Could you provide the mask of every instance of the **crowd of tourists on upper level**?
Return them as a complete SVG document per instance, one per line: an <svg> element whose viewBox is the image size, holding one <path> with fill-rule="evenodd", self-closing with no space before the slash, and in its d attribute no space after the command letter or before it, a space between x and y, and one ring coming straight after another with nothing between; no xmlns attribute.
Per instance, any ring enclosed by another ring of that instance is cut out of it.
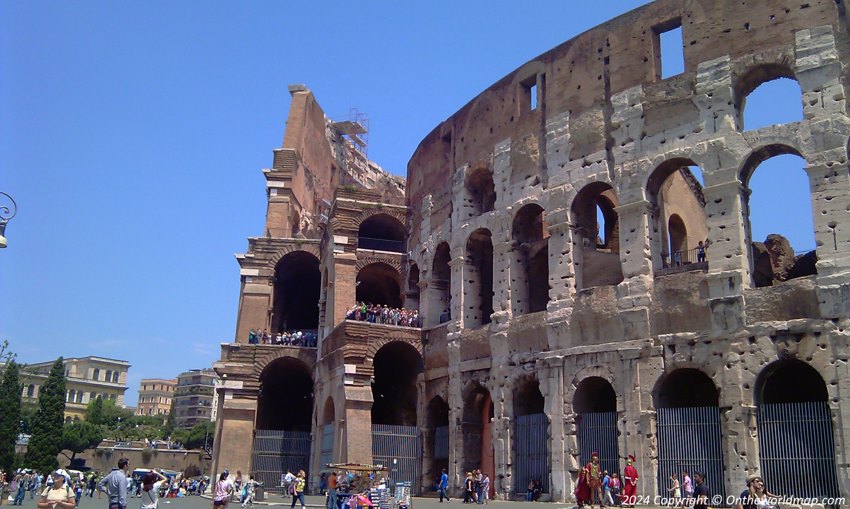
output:
<svg viewBox="0 0 850 509"><path fill-rule="evenodd" d="M346 315L347 320L365 321L371 323L409 327L420 327L420 317L418 311L400 308L393 308L386 305L375 304L359 302L350 308Z"/></svg>
<svg viewBox="0 0 850 509"><path fill-rule="evenodd" d="M300 330L290 331L280 331L275 334L271 333L265 328L261 331L257 328L252 328L248 335L248 343L253 344L280 345L313 348L317 347L318 335L316 331L304 331Z"/></svg>

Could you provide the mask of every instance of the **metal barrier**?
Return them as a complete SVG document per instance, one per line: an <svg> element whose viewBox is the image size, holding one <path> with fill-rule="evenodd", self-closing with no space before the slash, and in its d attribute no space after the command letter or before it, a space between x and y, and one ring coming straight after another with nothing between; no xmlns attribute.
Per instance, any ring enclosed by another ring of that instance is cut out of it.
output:
<svg viewBox="0 0 850 509"><path fill-rule="evenodd" d="M390 252L405 253L405 242L401 241L385 239L380 239L365 237L358 237L358 248L363 249L370 249Z"/></svg>
<svg viewBox="0 0 850 509"><path fill-rule="evenodd" d="M705 483L711 496L721 495L725 502L726 497L724 481L724 466L722 457L720 415L719 407L657 408L658 474L658 493L666 496L670 475L675 472L681 480L684 469L692 475L696 471L704 472L706 476Z"/></svg>
<svg viewBox="0 0 850 509"><path fill-rule="evenodd" d="M611 474L619 471L619 459L617 423L617 412L600 412L579 414L576 419L578 427L578 436L581 464L585 465L591 461L592 452L598 452L600 465L603 470L607 470Z"/></svg>
<svg viewBox="0 0 850 509"><path fill-rule="evenodd" d="M320 464L323 468L325 465L333 462L333 451L335 435L334 430L334 423L323 425L321 431L322 435L320 453Z"/></svg>
<svg viewBox="0 0 850 509"><path fill-rule="evenodd" d="M801 403L763 404L758 407L758 425L761 474L770 492L788 496L809 498L836 497L840 496L836 471L832 416L827 402L805 402Z"/></svg>
<svg viewBox="0 0 850 509"><path fill-rule="evenodd" d="M527 493L528 483L533 480L540 480L543 493L549 493L550 464L548 450L548 420L545 414L541 413L515 417L514 458L514 493Z"/></svg>
<svg viewBox="0 0 850 509"><path fill-rule="evenodd" d="M449 459L449 426L441 426L435 428L434 432L435 436L434 459Z"/></svg>
<svg viewBox="0 0 850 509"><path fill-rule="evenodd" d="M409 481L413 483L414 493L420 493L420 477L422 457L422 442L418 427L414 426L382 425L372 424L372 443L373 463L389 467L391 480L396 482Z"/></svg>
<svg viewBox="0 0 850 509"><path fill-rule="evenodd" d="M267 492L283 493L280 480L282 475L288 471L296 473L300 470L305 470L309 474L311 439L311 432L304 432L269 430L256 430L254 440L252 459L252 470L257 481L262 482Z"/></svg>

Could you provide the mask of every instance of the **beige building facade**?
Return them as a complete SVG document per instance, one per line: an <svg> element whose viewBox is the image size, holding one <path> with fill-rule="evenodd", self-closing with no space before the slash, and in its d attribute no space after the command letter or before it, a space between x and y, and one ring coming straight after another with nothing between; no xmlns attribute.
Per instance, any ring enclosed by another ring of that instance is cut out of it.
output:
<svg viewBox="0 0 850 509"><path fill-rule="evenodd" d="M161 379L153 378L140 380L138 402L137 407L135 411L136 415L167 415L171 410L171 405L174 392L177 383L177 379Z"/></svg>
<svg viewBox="0 0 850 509"><path fill-rule="evenodd" d="M540 480L546 500L572 501L581 465L597 450L606 469L622 473L628 455L636 458L638 494L664 496L669 475L705 470L713 495L737 495L749 474L760 473L774 492L816 497L850 496L850 370L846 358L850 314L850 173L848 167L850 120L845 97L850 48L844 2L658 0L590 30L520 66L432 130L411 157L405 182L358 179L357 169L378 167L358 157L363 128L328 120L307 88L295 86L284 143L266 174L269 204L264 236L249 239L248 252L239 256L241 284L236 343L221 346L214 470L261 471L275 440L292 440L291 452L315 482L326 462L392 464L392 476L426 490L445 467L452 491L460 488L465 472L480 467L491 476L495 498L522 497L530 480ZM816 249L796 256L781 237L752 238L749 180L763 162L783 153L798 156L809 183L810 206ZM747 98L762 84L782 77L797 83L801 119L752 130L743 124ZM250 329L316 329L318 349L247 342ZM418 310L423 328L386 324L353 310L359 302ZM662 79L660 36L681 29L684 73Z"/></svg>
<svg viewBox="0 0 850 509"><path fill-rule="evenodd" d="M119 407L125 407L124 398L127 387L127 376L130 365L127 361L91 356L79 358L64 358L66 381L66 403L65 418L66 422L84 419L88 403L98 397L104 400L113 400ZM39 390L45 381L54 361L29 364L25 369L27 373L23 393L24 401L36 404Z"/></svg>
<svg viewBox="0 0 850 509"><path fill-rule="evenodd" d="M184 372L177 376L173 394L173 420L175 427L188 429L199 423L214 420L214 389L217 378L215 372L210 369L197 369Z"/></svg>

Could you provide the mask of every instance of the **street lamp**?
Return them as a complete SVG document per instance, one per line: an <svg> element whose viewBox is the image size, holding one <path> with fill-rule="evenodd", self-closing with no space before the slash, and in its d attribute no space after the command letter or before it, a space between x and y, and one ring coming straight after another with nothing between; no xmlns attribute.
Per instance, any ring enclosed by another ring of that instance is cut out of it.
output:
<svg viewBox="0 0 850 509"><path fill-rule="evenodd" d="M17 209L16 201L8 194L0 191L0 194L11 202L11 206L4 205L0 205L0 248L7 248L7 240L5 237L5 229L8 222L11 219L16 215Z"/></svg>

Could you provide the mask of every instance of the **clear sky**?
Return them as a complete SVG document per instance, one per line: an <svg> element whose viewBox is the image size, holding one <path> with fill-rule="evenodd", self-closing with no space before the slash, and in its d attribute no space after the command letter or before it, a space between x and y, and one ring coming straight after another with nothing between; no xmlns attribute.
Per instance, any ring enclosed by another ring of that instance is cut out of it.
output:
<svg viewBox="0 0 850 509"><path fill-rule="evenodd" d="M439 123L497 80L537 55L594 26L642 4L644 0L514 2L505 0L409 2L377 1L128 2L80 1L56 2L6 0L0 6L0 189L14 196L20 209L7 228L8 248L0 252L0 339L7 338L23 363L58 357L96 355L131 361L127 403L134 406L140 377L172 377L186 369L208 367L219 355L219 343L233 340L239 289L238 265L232 255L247 250L247 237L262 234L266 201L262 168L271 166L273 149L281 145L289 102L288 84L306 83L331 119L345 118L355 106L370 116L369 156L389 171L402 175L417 143ZM797 249L812 248L810 208L797 225L778 215L793 209L787 201L768 198L763 219L753 220L757 239L763 239L774 224L783 224ZM775 186L781 171L798 176L777 189L800 190L801 206L808 207L802 161L793 159L757 185ZM749 106L767 114L778 113L770 98L764 106Z"/></svg>

